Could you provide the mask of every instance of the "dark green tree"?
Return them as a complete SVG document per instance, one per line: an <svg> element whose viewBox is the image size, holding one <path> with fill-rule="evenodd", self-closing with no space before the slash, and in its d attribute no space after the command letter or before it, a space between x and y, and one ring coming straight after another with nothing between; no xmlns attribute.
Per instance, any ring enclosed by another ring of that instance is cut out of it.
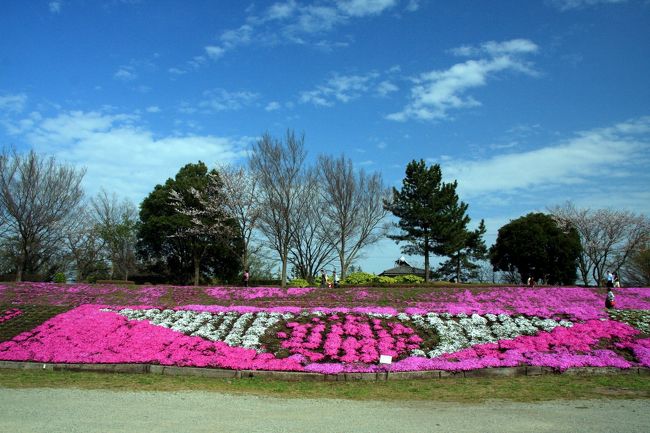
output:
<svg viewBox="0 0 650 433"><path fill-rule="evenodd" d="M456 276L460 279L460 271L464 263L463 259L469 260L472 242L476 243L478 248L483 232L478 231L474 235L466 229L471 219L466 215L468 205L461 201L456 193L457 182L448 183L442 182L442 172L439 164L428 167L424 160L417 161L413 160L407 166L401 190L393 189L392 200L384 203L385 207L399 219L397 226L401 232L388 236L398 242L407 242L402 248L403 253L411 255L424 255L425 281L430 279L430 254L449 257L452 261L457 256L454 266L457 271Z"/></svg>
<svg viewBox="0 0 650 433"><path fill-rule="evenodd" d="M561 229L553 217L542 213L531 213L523 217L513 220L499 229L496 243L490 248L490 260L495 270L499 270L518 274L522 284L529 276L536 280L542 279L549 284L558 284L569 285L575 283L578 258L581 252L581 244L578 232L572 227Z"/></svg>
<svg viewBox="0 0 650 433"><path fill-rule="evenodd" d="M139 238L137 248L138 254L148 266L149 270L166 276L168 280L178 283L187 283L191 281L197 284L199 279L217 278L225 280L234 280L240 271L240 263L242 240L234 220L227 222L232 228L223 232L228 235L221 235L214 233L196 233L195 228L198 222L209 225L207 218L201 211L204 207L196 193L206 190L209 186L211 176L219 176L215 169L209 172L205 164L200 161L196 164L188 164L181 168L174 179L169 178L164 185L156 185L154 189L142 202L140 213ZM197 212L195 218L179 211L177 204L172 197L172 191L176 191L185 205Z"/></svg>
<svg viewBox="0 0 650 433"><path fill-rule="evenodd" d="M441 265L436 272L445 278L453 278L457 281L474 280L479 278L480 265L475 262L486 259L488 250L483 239L486 229L483 219L481 220L477 229L472 231L465 230L464 234L457 236L458 243L451 248L448 255L449 259L443 263Z"/></svg>

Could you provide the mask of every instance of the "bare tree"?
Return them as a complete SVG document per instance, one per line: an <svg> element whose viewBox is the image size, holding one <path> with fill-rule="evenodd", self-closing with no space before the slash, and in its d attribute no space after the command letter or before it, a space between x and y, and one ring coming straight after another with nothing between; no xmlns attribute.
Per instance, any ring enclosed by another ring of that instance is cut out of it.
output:
<svg viewBox="0 0 650 433"><path fill-rule="evenodd" d="M231 241L239 236L239 229L233 220L232 216L225 204L223 185L219 175L209 172L207 186L201 192L193 187L189 188L189 199L174 189L170 191L170 199L176 211L190 218L190 224L186 226L180 226L174 236L185 240L192 245L192 257L194 265L194 285L199 285L201 263L211 245L219 241L222 246L228 249L232 248Z"/></svg>
<svg viewBox="0 0 650 433"><path fill-rule="evenodd" d="M87 279L92 276L103 276L108 274L107 258L106 251L106 244L100 233L100 231L90 210L86 208L81 208L78 216L70 230L66 233L65 240L65 244L69 253L71 264L77 274L75 276L77 281L82 281Z"/></svg>
<svg viewBox="0 0 650 433"><path fill-rule="evenodd" d="M94 212L93 218L100 236L103 240L110 263L110 279L114 278L115 274L120 274L126 281L130 272L136 269L135 247L137 240L137 231L138 211L134 204L126 198L120 202L115 192L110 196L103 188L91 201L91 207Z"/></svg>
<svg viewBox="0 0 650 433"><path fill-rule="evenodd" d="M650 221L643 215L637 215L631 212L608 209L593 210L576 208L572 202L567 202L563 205L548 209L560 224L575 227L580 235L583 252L579 258L578 267L584 284L587 285L592 281L598 285L602 284L608 270L619 272L633 252L638 251L640 247L646 243L650 237Z"/></svg>
<svg viewBox="0 0 650 433"><path fill-rule="evenodd" d="M351 160L344 157L335 158L328 156L319 156L319 163L320 177L323 183L321 193L321 213L324 221L328 223L328 229L327 238L330 244L334 246L338 256L341 270L341 278L345 278L348 268L358 257L363 248L376 242L384 237L388 229L387 224L382 224L388 212L383 206L384 200L390 199L390 190L384 187L380 173L375 173L368 175L362 170L355 173Z"/></svg>
<svg viewBox="0 0 650 433"><path fill-rule="evenodd" d="M281 285L285 288L287 277L287 265L292 239L292 233L295 215L295 210L299 205L300 191L303 174L303 166L306 155L304 147L304 135L297 137L293 131L287 131L285 142L272 137L266 132L253 147L253 151L249 161L250 168L259 183L262 207L259 228L268 240L272 249L278 253L281 261Z"/></svg>
<svg viewBox="0 0 650 433"><path fill-rule="evenodd" d="M261 214L261 210L258 193L259 191L259 185L256 177L247 172L243 167L234 167L231 165L220 165L217 170L220 174L220 178L223 186L224 199L224 204L239 226L243 241L243 249L241 261L244 270L249 269L249 258L251 254L255 253L258 249L253 248L254 234Z"/></svg>
<svg viewBox="0 0 650 433"><path fill-rule="evenodd" d="M26 273L36 272L48 263L48 261L58 254L63 244L62 240L75 218L77 209L83 197L81 182L85 173L84 169L78 170L71 166L58 164L54 157L39 156L32 150L24 156L15 151L3 152L0 156L0 207L6 218L6 229L16 246L15 264L16 274L16 281L21 281Z"/></svg>
<svg viewBox="0 0 650 433"><path fill-rule="evenodd" d="M621 270L621 277L623 282L626 286L639 287L648 287L650 284L650 243L646 243L631 255L626 263Z"/></svg>
<svg viewBox="0 0 650 433"><path fill-rule="evenodd" d="M332 231L331 222L323 220L320 203L320 191L317 173L312 169L305 175L298 204L294 210L294 223L292 227L292 239L289 260L299 277L313 282L318 270L333 264L335 254L334 245L328 242L327 235Z"/></svg>

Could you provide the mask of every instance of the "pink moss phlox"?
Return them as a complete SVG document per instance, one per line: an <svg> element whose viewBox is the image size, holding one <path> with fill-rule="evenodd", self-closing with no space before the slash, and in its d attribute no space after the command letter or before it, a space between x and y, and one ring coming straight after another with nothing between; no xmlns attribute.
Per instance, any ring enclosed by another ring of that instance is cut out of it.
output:
<svg viewBox="0 0 650 433"><path fill-rule="evenodd" d="M301 365L295 358L277 359L273 354L265 353L258 354L255 350L238 347L232 347L222 342L213 342L197 337L191 337L166 328L152 325L145 321L130 321L116 313L100 309L106 306L84 305L54 317L31 331L23 333L11 340L0 343L0 359L6 360L69 363L148 363L152 364L239 369L303 370Z"/></svg>
<svg viewBox="0 0 650 433"><path fill-rule="evenodd" d="M419 311L447 312L453 314L463 313L468 314L476 313L481 314L511 314L515 313L543 317L552 317L566 315L576 320L586 320L603 318L607 317L603 308L605 295L603 289L576 287L540 287L536 288L518 287L500 287L473 293L468 290L447 293L442 300L435 293L425 296L412 307L406 309L407 313L415 314ZM618 308L650 309L650 288L622 288L616 289L617 303Z"/></svg>
<svg viewBox="0 0 650 433"><path fill-rule="evenodd" d="M296 288L290 287L285 289L274 287L214 287L205 289L205 293L218 300L250 300L262 298L277 298L300 297L311 292L316 289L312 287L300 288Z"/></svg>
<svg viewBox="0 0 650 433"><path fill-rule="evenodd" d="M16 308L12 308L12 309L7 310L0 314L0 324L1 324L21 315L23 313L20 309Z"/></svg>

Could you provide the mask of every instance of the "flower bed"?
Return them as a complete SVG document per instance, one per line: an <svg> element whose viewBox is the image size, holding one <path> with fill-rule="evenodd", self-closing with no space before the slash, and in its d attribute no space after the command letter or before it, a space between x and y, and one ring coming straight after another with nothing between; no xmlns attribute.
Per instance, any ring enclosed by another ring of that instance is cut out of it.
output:
<svg viewBox="0 0 650 433"><path fill-rule="evenodd" d="M573 367L650 367L650 288L617 289L617 305L628 309L608 312L604 309L602 289L566 288L394 289L379 288L347 289L212 288L167 286L133 287L24 283L1 286L0 304L22 306L1 308L0 341L0 360L31 361L54 363L135 363L239 369L301 371L327 373L428 370L433 369L457 371L488 367L543 366L561 370ZM379 362L382 356L391 358L389 364ZM37 306L47 302L65 307Z"/></svg>
<svg viewBox="0 0 650 433"><path fill-rule="evenodd" d="M7 310L2 313L0 313L0 324L2 324L22 314L21 310L17 308L13 308L8 310Z"/></svg>

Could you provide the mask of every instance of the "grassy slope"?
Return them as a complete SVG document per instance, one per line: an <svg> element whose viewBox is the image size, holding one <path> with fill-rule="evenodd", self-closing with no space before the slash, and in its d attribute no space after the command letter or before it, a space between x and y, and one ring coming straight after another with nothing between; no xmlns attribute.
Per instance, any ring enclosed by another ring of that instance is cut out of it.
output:
<svg viewBox="0 0 650 433"><path fill-rule="evenodd" d="M342 383L314 382L289 382L256 378L244 379L214 379L134 374L109 374L82 372L18 370L0 370L0 388L41 388L45 387L91 389L104 389L120 391L204 391L290 398L331 398L361 400L416 400L466 402L478 402L495 399L526 402L563 399L638 398L650 398L650 376L628 375L598 376L568 376L556 375L508 378L454 378L435 380L412 380L381 382L346 382Z"/></svg>

